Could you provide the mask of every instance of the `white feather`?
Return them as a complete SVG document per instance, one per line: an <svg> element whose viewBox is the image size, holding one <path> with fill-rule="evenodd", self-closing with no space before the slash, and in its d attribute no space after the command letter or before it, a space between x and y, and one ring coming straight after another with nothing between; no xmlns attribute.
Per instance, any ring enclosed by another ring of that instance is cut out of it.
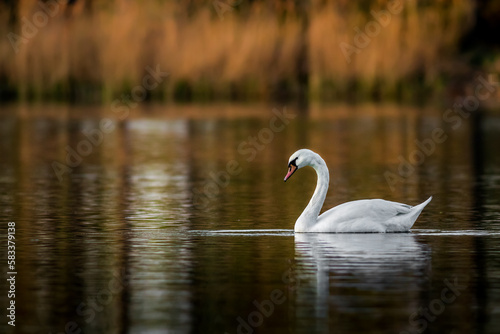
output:
<svg viewBox="0 0 500 334"><path fill-rule="evenodd" d="M317 154L305 148L294 153L289 160L289 165L293 160L298 169L305 166L311 166L316 170L318 177L316 189L308 205L297 220L294 228L295 232L322 232L333 233L404 232L409 231L425 206L431 201L432 196L422 203L413 207L409 205L380 199L362 200L348 202L337 206L319 215L325 199L329 181L329 173L325 161Z"/></svg>

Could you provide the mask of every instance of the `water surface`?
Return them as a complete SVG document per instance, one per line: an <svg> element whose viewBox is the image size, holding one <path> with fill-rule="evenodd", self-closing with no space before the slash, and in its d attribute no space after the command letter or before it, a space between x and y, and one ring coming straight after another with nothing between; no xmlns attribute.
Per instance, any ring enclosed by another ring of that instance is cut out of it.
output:
<svg viewBox="0 0 500 334"><path fill-rule="evenodd" d="M57 106L15 106L3 108L0 123L0 209L2 236L7 230L7 221L16 222L16 328L10 327L3 316L1 333L60 333L80 329L85 333L397 333L499 333L500 323L500 117L484 114L465 119L455 128L443 119L443 110L388 106L353 106L313 107L305 113L284 106L222 106L150 106L137 109L122 119L105 108ZM293 234L293 226L315 188L315 175L312 169L299 170L286 184L283 180L289 156L298 148L308 147L321 154L329 166L331 177L325 208L360 198L381 198L415 204L434 196L409 234ZM1 280L0 304L8 305L6 281ZM433 132L442 128L441 142L434 141ZM2 238L0 251L6 255L6 238ZM103 127L102 118L112 122ZM8 271L4 260L1 270Z"/></svg>

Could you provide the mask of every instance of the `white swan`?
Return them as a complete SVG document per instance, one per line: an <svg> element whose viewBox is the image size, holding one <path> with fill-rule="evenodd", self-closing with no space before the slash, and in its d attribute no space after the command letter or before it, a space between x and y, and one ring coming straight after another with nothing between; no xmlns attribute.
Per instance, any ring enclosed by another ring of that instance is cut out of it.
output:
<svg viewBox="0 0 500 334"><path fill-rule="evenodd" d="M319 155L308 149L300 149L291 156L288 163L288 172L284 179L285 183L296 170L309 165L314 168L318 177L316 189L309 203L297 220L294 228L295 232L315 232L338 233L347 232L356 233L377 232L381 233L388 232L404 232L409 231L423 209L431 201L432 196L422 203L413 207L409 205L380 199L360 200L349 202L339 205L319 215L325 199L329 183L329 172L325 162Z"/></svg>

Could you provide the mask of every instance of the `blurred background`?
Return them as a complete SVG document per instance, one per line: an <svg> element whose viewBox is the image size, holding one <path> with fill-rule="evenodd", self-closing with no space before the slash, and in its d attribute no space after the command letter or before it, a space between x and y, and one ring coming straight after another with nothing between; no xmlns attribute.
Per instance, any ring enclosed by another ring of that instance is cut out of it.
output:
<svg viewBox="0 0 500 334"><path fill-rule="evenodd" d="M478 71L497 74L500 70L500 3L492 0L447 0L435 1L397 0L360 1L281 0L277 1L235 0L142 1L126 0L15 1L3 0L0 4L0 70L1 100L57 100L83 102L109 102L122 93L128 93L146 74L146 67L158 67L171 75L159 87L147 93L146 101L204 101L221 100L244 101L260 100L365 101L391 100L408 102L443 101L443 97L462 94Z"/></svg>
<svg viewBox="0 0 500 334"><path fill-rule="evenodd" d="M8 281L0 279L0 333L292 333L500 333L500 77L500 1L488 0L364 0L310 1L190 0L183 1L93 0L0 1L0 257L5 260L7 221L16 223L16 328L6 323ZM289 156L299 148L309 148L321 154L330 169L330 186L323 210L350 200L380 198L415 205L433 196L409 234L313 235L293 234L293 226L314 191L316 176L311 168L299 170L287 183L283 182ZM262 311L261 305L277 290L285 298L281 303ZM7 261L1 261L0 272L8 273Z"/></svg>

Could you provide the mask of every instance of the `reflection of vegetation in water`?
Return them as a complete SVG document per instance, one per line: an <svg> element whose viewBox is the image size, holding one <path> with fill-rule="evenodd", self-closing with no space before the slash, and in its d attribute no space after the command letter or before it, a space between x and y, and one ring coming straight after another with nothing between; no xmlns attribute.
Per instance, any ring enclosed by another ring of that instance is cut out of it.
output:
<svg viewBox="0 0 500 334"><path fill-rule="evenodd" d="M1 94L3 98L37 99L110 100L142 83L148 65L171 73L168 79L148 94L146 99L207 100L222 99L289 98L303 91L314 100L346 99L415 99L419 95L442 92L450 79L467 77L472 70L461 54L471 54L474 65L493 72L496 57L487 49L496 42L481 37L481 48L476 48L474 35L484 31L485 22L496 23L495 8L488 0L475 5L472 0L444 1L380 1L375 4L365 1L333 3L311 0L309 6L303 6L300 1L228 1L230 9L221 14L213 7L213 0L184 2L95 1L46 2L46 7L27 1L0 3L0 33L5 36L0 43L0 60ZM487 65L480 59L488 59Z"/></svg>

